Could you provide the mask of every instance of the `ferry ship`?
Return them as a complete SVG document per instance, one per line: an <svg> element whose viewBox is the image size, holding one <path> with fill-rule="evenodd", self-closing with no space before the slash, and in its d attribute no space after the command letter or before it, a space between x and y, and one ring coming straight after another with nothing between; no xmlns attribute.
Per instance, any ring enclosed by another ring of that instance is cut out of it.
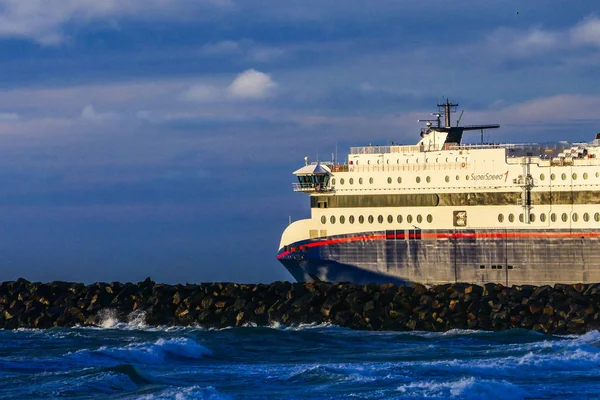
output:
<svg viewBox="0 0 600 400"><path fill-rule="evenodd" d="M498 129L500 125L452 126L451 117L459 105L446 100L421 131L421 140L415 145L401 145L352 147L346 162L308 162L295 172L294 191L309 194L311 217L291 223L283 232L277 257L297 281L315 281L400 284L415 282L429 285L459 282L545 285L557 283L600 282L600 133L590 143L516 144L480 143L471 145L461 144L464 131L480 131L482 140L484 129Z"/></svg>

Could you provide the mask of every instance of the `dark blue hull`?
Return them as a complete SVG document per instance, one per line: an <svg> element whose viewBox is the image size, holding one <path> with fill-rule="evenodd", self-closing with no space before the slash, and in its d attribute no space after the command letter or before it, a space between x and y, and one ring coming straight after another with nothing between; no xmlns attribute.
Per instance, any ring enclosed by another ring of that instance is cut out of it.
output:
<svg viewBox="0 0 600 400"><path fill-rule="evenodd" d="M366 283L394 283L399 284L413 282L432 284L459 282L517 284L543 284L587 282L600 282L600 233L596 230L531 230L527 231L494 230L430 231L413 230L409 231L380 231L349 235L343 235L306 240L289 245L279 251L278 259L298 281L319 281Z"/></svg>

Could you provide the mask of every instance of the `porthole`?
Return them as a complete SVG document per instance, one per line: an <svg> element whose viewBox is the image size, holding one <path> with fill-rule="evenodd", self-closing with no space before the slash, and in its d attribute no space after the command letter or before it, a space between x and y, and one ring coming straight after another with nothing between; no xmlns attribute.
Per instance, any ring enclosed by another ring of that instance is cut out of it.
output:
<svg viewBox="0 0 600 400"><path fill-rule="evenodd" d="M575 173L572 174L572 179L575 180L577 179L577 174Z"/></svg>
<svg viewBox="0 0 600 400"><path fill-rule="evenodd" d="M322 224L326 224L327 218L324 216L321 217L321 222Z"/></svg>
<svg viewBox="0 0 600 400"><path fill-rule="evenodd" d="M600 213L595 213L594 218L596 222L600 222Z"/></svg>
<svg viewBox="0 0 600 400"><path fill-rule="evenodd" d="M530 221L531 222L535 222L536 216L535 218L535 214L531 213L529 217Z"/></svg>
<svg viewBox="0 0 600 400"><path fill-rule="evenodd" d="M380 164L380 160L377 160L377 164Z"/></svg>
<svg viewBox="0 0 600 400"><path fill-rule="evenodd" d="M416 182L419 183L421 182L421 178L420 177L416 177Z"/></svg>
<svg viewBox="0 0 600 400"><path fill-rule="evenodd" d="M519 215L519 220L520 222L524 222L524 214L522 213L520 214Z"/></svg>
<svg viewBox="0 0 600 400"><path fill-rule="evenodd" d="M600 177L600 172L596 172L595 174L596 178Z"/></svg>
<svg viewBox="0 0 600 400"><path fill-rule="evenodd" d="M387 220L387 221L389 224L393 223L393 217L392 215L388 215Z"/></svg>
<svg viewBox="0 0 600 400"><path fill-rule="evenodd" d="M572 216L572 220L573 222L577 222L578 220L578 215L577 213L573 213Z"/></svg>
<svg viewBox="0 0 600 400"><path fill-rule="evenodd" d="M450 181L450 177L448 176L445 177L445 182L449 183L448 182Z"/></svg>
<svg viewBox="0 0 600 400"><path fill-rule="evenodd" d="M457 182L460 178L457 174L456 177Z"/></svg>
<svg viewBox="0 0 600 400"><path fill-rule="evenodd" d="M349 179L349 183L351 186L354 182L354 179L352 178Z"/></svg>
<svg viewBox="0 0 600 400"><path fill-rule="evenodd" d="M514 222L515 218L513 214L511 214L513 213L509 214L508 218L509 222L512 222L510 223Z"/></svg>
<svg viewBox="0 0 600 400"><path fill-rule="evenodd" d="M504 221L504 215L502 214L498 214L498 222L503 223Z"/></svg>
<svg viewBox="0 0 600 400"><path fill-rule="evenodd" d="M418 223L422 223L423 220L422 215L419 214L419 216L418 214L416 218L417 222Z"/></svg>
<svg viewBox="0 0 600 400"><path fill-rule="evenodd" d="M374 217L371 215L369 215L368 220L368 221L371 225L374 221Z"/></svg>
<svg viewBox="0 0 600 400"><path fill-rule="evenodd" d="M370 160L369 161L368 159L367 164L370 165Z"/></svg>
<svg viewBox="0 0 600 400"><path fill-rule="evenodd" d="M359 178L359 184L361 184L362 186L363 182L363 178Z"/></svg>
<svg viewBox="0 0 600 400"><path fill-rule="evenodd" d="M589 176L588 177L588 173L584 173L583 175L583 179L586 180L587 180Z"/></svg>
<svg viewBox="0 0 600 400"><path fill-rule="evenodd" d="M341 178L340 181L340 185L344 185L344 178Z"/></svg>
<svg viewBox="0 0 600 400"><path fill-rule="evenodd" d="M334 177L331 182L333 186L334 185L336 184L336 180Z"/></svg>
<svg viewBox="0 0 600 400"><path fill-rule="evenodd" d="M567 177L565 173L562 173L561 175L561 179L564 180L566 180L566 176Z"/></svg>
<svg viewBox="0 0 600 400"><path fill-rule="evenodd" d="M373 178L369 178L369 183L372 184L373 184L374 181Z"/></svg>
<svg viewBox="0 0 600 400"><path fill-rule="evenodd" d="M398 215L397 217L397 221L399 224L403 222L403 218L402 215Z"/></svg>
<svg viewBox="0 0 600 400"><path fill-rule="evenodd" d="M409 215L406 217L407 223L412 223L413 219L412 215Z"/></svg>
<svg viewBox="0 0 600 400"><path fill-rule="evenodd" d="M384 217L381 215L379 215L378 218L378 223L382 224L384 220Z"/></svg>
<svg viewBox="0 0 600 400"><path fill-rule="evenodd" d="M540 216L540 220L541 222L545 222L546 220L546 215L545 213L541 213Z"/></svg>
<svg viewBox="0 0 600 400"><path fill-rule="evenodd" d="M554 173L553 172L550 176L550 178L551 180L555 180L556 177Z"/></svg>
<svg viewBox="0 0 600 400"><path fill-rule="evenodd" d="M568 218L568 215L565 213L564 212L561 216L561 218L563 222L567 222Z"/></svg>
<svg viewBox="0 0 600 400"><path fill-rule="evenodd" d="M390 159L386 160L386 164L389 164L389 160Z"/></svg>
<svg viewBox="0 0 600 400"><path fill-rule="evenodd" d="M552 222L556 222L557 221L557 217L555 213L551 213L550 218Z"/></svg>
<svg viewBox="0 0 600 400"><path fill-rule="evenodd" d="M398 176L397 181L399 184L402 183L402 179L403 178L399 177Z"/></svg>
<svg viewBox="0 0 600 400"><path fill-rule="evenodd" d="M336 217L335 216L331 216L330 219L331 224L335 224L336 220Z"/></svg>
<svg viewBox="0 0 600 400"><path fill-rule="evenodd" d="M344 217L343 215L339 217L339 220L340 224L344 224L345 222L345 215Z"/></svg>
<svg viewBox="0 0 600 400"><path fill-rule="evenodd" d="M588 213L584 213L583 216L583 220L586 222L588 222L590 218L589 214Z"/></svg>
<svg viewBox="0 0 600 400"><path fill-rule="evenodd" d="M540 174L540 180L543 181L545 180L545 175L544 174Z"/></svg>
<svg viewBox="0 0 600 400"><path fill-rule="evenodd" d="M426 177L426 182L429 183L431 182L431 177L429 176Z"/></svg>
<svg viewBox="0 0 600 400"><path fill-rule="evenodd" d="M355 222L355 218L352 214L350 217L349 215L349 223L352 224Z"/></svg>
<svg viewBox="0 0 600 400"><path fill-rule="evenodd" d="M468 182L469 179L469 176L467 175L466 174L465 178Z"/></svg>
<svg viewBox="0 0 600 400"><path fill-rule="evenodd" d="M387 179L388 184L391 184L392 183L392 179L393 178L389 177Z"/></svg>
<svg viewBox="0 0 600 400"><path fill-rule="evenodd" d="M427 217L427 221L428 223L432 223L433 221L433 217L430 213Z"/></svg>
<svg viewBox="0 0 600 400"><path fill-rule="evenodd" d="M358 222L361 224L365 223L364 222L364 216L360 215L358 219Z"/></svg>

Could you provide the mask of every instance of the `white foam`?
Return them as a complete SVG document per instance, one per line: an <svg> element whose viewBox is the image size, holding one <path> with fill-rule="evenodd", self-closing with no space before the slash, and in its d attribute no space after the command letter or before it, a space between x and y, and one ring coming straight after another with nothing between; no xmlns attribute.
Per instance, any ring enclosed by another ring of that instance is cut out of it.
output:
<svg viewBox="0 0 600 400"><path fill-rule="evenodd" d="M194 386L189 387L175 388L168 388L160 392L141 396L137 395L133 398L142 400L169 399L182 400L195 399L218 400L226 400L232 398L219 392L213 387L211 386L206 387Z"/></svg>
<svg viewBox="0 0 600 400"><path fill-rule="evenodd" d="M487 380L477 379L473 377L465 377L455 381L442 382L424 381L411 383L399 386L397 389L403 396L410 397L452 398L471 399L524 399L526 394L522 389L506 381Z"/></svg>

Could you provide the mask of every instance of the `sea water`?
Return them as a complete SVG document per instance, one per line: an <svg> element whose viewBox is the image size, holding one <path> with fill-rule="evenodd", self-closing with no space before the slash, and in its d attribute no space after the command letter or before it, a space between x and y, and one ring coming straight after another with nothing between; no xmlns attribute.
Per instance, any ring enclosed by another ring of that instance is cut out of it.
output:
<svg viewBox="0 0 600 400"><path fill-rule="evenodd" d="M125 325L108 316L102 328L75 328L67 329L0 331L0 398L22 399L87 398L148 399L344 399L418 399L422 398L501 399L600 398L600 333L595 331L579 336L554 336L519 330L492 333L479 331L452 331L444 333L412 332L408 333L354 331L333 326L265 327L249 327L214 330L198 328L145 327L141 317Z"/></svg>

